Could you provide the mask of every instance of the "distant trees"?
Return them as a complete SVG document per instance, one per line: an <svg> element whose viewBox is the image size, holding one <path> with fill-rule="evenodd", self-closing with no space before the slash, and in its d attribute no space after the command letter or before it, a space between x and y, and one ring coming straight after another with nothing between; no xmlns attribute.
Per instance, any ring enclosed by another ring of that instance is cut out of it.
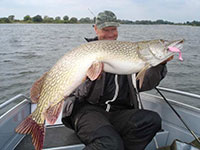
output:
<svg viewBox="0 0 200 150"><path fill-rule="evenodd" d="M146 25L161 24L175 24L173 22L165 21L160 19L155 21L147 20L138 20L134 21L126 20L117 20L122 24L145 24L143 25L147 24Z"/></svg>
<svg viewBox="0 0 200 150"><path fill-rule="evenodd" d="M0 23L11 23L9 19L5 17L1 18L0 19Z"/></svg>
<svg viewBox="0 0 200 150"><path fill-rule="evenodd" d="M76 17L72 17L69 21L69 23L78 23L78 19Z"/></svg>
<svg viewBox="0 0 200 150"><path fill-rule="evenodd" d="M61 19L62 18L58 16L56 17L55 18L56 21L60 21Z"/></svg>
<svg viewBox="0 0 200 150"><path fill-rule="evenodd" d="M84 18L82 18L78 21L81 23L94 23L93 20L92 20L88 17Z"/></svg>
<svg viewBox="0 0 200 150"><path fill-rule="evenodd" d="M63 17L63 19L66 23L69 19L69 18L67 15Z"/></svg>
<svg viewBox="0 0 200 150"><path fill-rule="evenodd" d="M75 17L70 17L66 15L62 18L60 16L56 16L55 18L47 16L41 17L43 16L37 15L32 17L29 15L24 16L23 20L16 20L14 15L11 15L7 17L0 18L0 23L94 23L95 18L90 19L89 17L82 18L78 19ZM138 20L134 21L130 20L122 20L118 19L118 22L121 24L142 24L146 25L163 24L170 24L181 25L185 25L200 26L200 21L194 21L190 22L188 21L184 23L175 23L167 21L161 19L155 20L157 21L145 20Z"/></svg>
<svg viewBox="0 0 200 150"><path fill-rule="evenodd" d="M66 14L62 19L60 16L56 16L55 18L47 16L44 16L42 19L42 16L38 15L32 17L29 15L24 16L23 20L17 20L13 19L16 17L14 15L10 15L8 18L4 17L5 18L0 18L0 23L13 23L17 21L17 22L22 23L94 23L93 19L88 18L90 17L82 18L79 20L75 17L73 17L69 18Z"/></svg>
<svg viewBox="0 0 200 150"><path fill-rule="evenodd" d="M10 23L14 22L14 20L15 16L13 15L8 16L6 19L6 17L0 18L0 23Z"/></svg>
<svg viewBox="0 0 200 150"><path fill-rule="evenodd" d="M31 22L32 18L28 15L27 15L25 16L24 17L24 21L27 22Z"/></svg>
<svg viewBox="0 0 200 150"><path fill-rule="evenodd" d="M54 22L54 18L52 17L44 16L43 21L43 23L53 23Z"/></svg>
<svg viewBox="0 0 200 150"><path fill-rule="evenodd" d="M184 23L186 25L199 26L200 26L200 21L194 21L190 22L186 21L188 22Z"/></svg>
<svg viewBox="0 0 200 150"><path fill-rule="evenodd" d="M15 17L14 15L10 15L9 17L8 15L8 20L11 22L13 22Z"/></svg>
<svg viewBox="0 0 200 150"><path fill-rule="evenodd" d="M33 17L32 20L33 22L40 23L43 21L42 17L39 15L37 15Z"/></svg>

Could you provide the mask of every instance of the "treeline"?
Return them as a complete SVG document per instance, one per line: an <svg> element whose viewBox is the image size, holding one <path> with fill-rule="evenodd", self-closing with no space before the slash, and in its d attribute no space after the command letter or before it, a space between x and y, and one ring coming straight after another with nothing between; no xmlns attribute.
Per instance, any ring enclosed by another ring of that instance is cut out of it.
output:
<svg viewBox="0 0 200 150"><path fill-rule="evenodd" d="M161 20L152 21L150 20L139 20L141 21L137 20L135 21L125 20L120 20L118 21L122 24L149 24L149 25L153 24L151 25L156 24L175 24L175 23L167 21Z"/></svg>
<svg viewBox="0 0 200 150"><path fill-rule="evenodd" d="M90 19L89 17L79 19L79 20L75 17L71 17L70 19L67 15L62 18L58 16L54 18L52 17L46 16L42 17L41 15L37 15L33 17L32 17L29 15L24 16L23 20L19 20L15 19L15 16L13 15L11 15L7 17L0 18L0 23L94 23L94 19Z"/></svg>
<svg viewBox="0 0 200 150"><path fill-rule="evenodd" d="M196 26L200 26L200 21L195 21L189 22L189 21L182 23L175 23L167 21L161 20L162 19L154 21L148 20L143 20L137 21L139 20L134 21L126 20L120 20L118 21L122 24L141 24L145 25L145 24L149 25L162 24L177 25L189 25Z"/></svg>
<svg viewBox="0 0 200 150"><path fill-rule="evenodd" d="M72 17L70 18L66 15L63 17L62 18L58 16L54 18L52 17L47 16L41 17L43 16L37 15L32 17L29 15L24 16L23 20L17 20L14 15L11 15L7 17L0 18L0 23L87 23L92 24L95 22L95 18L92 19L88 17L83 18L79 19L75 18L77 17ZM137 24L150 25L161 24L178 25L185 25L200 26L200 21L195 21L189 22L189 21L182 23L175 23L167 21L165 21L161 19L155 21L147 20L138 20L134 21L128 20L120 20L119 18L118 22L122 24Z"/></svg>

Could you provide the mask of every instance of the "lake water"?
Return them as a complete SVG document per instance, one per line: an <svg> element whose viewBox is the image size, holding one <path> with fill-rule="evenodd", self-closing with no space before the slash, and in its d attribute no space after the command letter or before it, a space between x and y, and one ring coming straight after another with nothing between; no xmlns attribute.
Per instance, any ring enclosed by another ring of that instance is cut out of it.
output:
<svg viewBox="0 0 200 150"><path fill-rule="evenodd" d="M95 35L92 25L84 24L17 24L0 24L0 103L5 101L20 93L29 95L29 91L33 82L52 67L60 57L64 55L69 50L85 42L84 37L93 38ZM179 62L177 54L173 61L168 63L168 73L166 78L161 82L160 86L181 90L198 94L200 94L200 27L167 25L121 25L119 28L119 40L128 41L136 41L156 39L165 39L170 40L181 39L185 39L184 47L182 51L184 62Z"/></svg>

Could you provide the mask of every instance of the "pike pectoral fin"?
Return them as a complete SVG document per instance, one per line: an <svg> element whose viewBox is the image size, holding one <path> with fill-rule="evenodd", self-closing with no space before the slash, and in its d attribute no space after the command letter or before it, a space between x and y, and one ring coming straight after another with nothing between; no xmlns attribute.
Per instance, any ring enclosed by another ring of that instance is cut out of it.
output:
<svg viewBox="0 0 200 150"><path fill-rule="evenodd" d="M136 79L139 80L139 88L141 88L144 80L144 78L146 71L150 66L148 63L145 67L143 67L141 71L137 74Z"/></svg>
<svg viewBox="0 0 200 150"><path fill-rule="evenodd" d="M87 72L87 75L89 79L93 81L97 79L100 75L103 70L103 63L101 62L94 62L90 67Z"/></svg>
<svg viewBox="0 0 200 150"><path fill-rule="evenodd" d="M49 124L54 124L56 121L62 109L62 108L64 101L63 99L62 101L52 107L48 108L45 114L46 119Z"/></svg>
<svg viewBox="0 0 200 150"><path fill-rule="evenodd" d="M42 77L37 80L32 86L30 94L31 101L34 103L37 103L39 99L41 91L45 78L47 74L46 72Z"/></svg>

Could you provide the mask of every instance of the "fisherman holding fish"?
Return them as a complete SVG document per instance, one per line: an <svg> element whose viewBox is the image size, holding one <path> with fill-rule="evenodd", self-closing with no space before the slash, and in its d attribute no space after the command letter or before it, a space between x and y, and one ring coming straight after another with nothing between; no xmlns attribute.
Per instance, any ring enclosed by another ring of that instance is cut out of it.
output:
<svg viewBox="0 0 200 150"><path fill-rule="evenodd" d="M149 110L141 109L142 105L138 99L138 92L154 89L167 74L166 62L172 59L174 57L170 57L167 61L150 68L146 71L142 85L140 88L138 81L134 84L135 80L134 75L120 75L104 72L103 71L97 80L91 81L88 77L65 101L62 122L68 127L74 129L79 138L86 146L83 150L143 150L148 144L159 130L161 130L161 118L157 113ZM110 11L105 11L99 13L96 19L94 27L97 36L93 39L85 39L89 42L99 40L117 40L118 36L118 25L116 15Z"/></svg>
<svg viewBox="0 0 200 150"><path fill-rule="evenodd" d="M60 59L56 63L49 71L45 73L37 80L33 84L30 92L30 96L32 103L37 103L36 109L19 124L15 130L19 134L32 134L32 142L36 150L42 150L45 138L45 121L51 124L55 123L61 111L63 110L63 116L62 120L65 125L73 128L81 140L86 145L85 150L124 150L141 150L145 148L147 144L151 141L153 137L161 128L161 120L159 115L155 112L142 109L142 103L140 99L139 92L152 89L158 85L161 80L166 76L166 62L172 59L173 55L177 52L179 53L179 59L182 60L181 51L183 40L179 40L169 41L160 39L156 40L134 42L120 41L116 40L118 36L117 26L119 26L115 14L109 11L99 13L96 19L96 23L94 26L97 36L95 39L85 39L90 42L83 44L69 51Z"/></svg>

